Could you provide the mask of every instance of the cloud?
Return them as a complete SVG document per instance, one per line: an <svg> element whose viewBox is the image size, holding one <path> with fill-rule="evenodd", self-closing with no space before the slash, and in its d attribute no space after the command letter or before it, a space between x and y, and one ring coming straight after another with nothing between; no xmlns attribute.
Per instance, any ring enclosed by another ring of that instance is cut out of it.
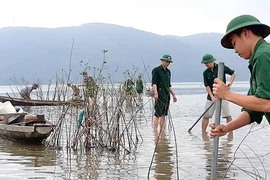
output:
<svg viewBox="0 0 270 180"><path fill-rule="evenodd" d="M94 22L100 22L132 27L138 29L163 35L171 35L184 36L198 33L211 32L225 33L226 26L230 20L236 16L243 14L251 14L255 16L263 22L270 25L270 19L268 15L268 9L270 2L263 0L259 0L255 1L251 0L224 0L220 1L212 0L195 0L191 1L179 0L127 0L80 0L76 1L70 0L48 0L44 1L28 0L10 0L0 2L0 27L13 26L47 27L52 28L56 27L77 26L87 23Z"/></svg>

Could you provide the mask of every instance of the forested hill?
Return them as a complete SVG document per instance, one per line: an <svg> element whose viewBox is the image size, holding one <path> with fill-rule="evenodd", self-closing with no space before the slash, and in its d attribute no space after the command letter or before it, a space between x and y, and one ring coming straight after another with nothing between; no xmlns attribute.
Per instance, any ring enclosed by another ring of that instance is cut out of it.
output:
<svg viewBox="0 0 270 180"><path fill-rule="evenodd" d="M202 81L202 73L205 68L200 62L203 55L207 53L213 54L218 61L222 61L237 72L237 76L236 80L248 80L249 74L247 67L247 61L241 59L235 54L233 50L228 50L221 47L220 42L222 34L211 33L203 34L197 34L190 36L183 37L171 36L163 36L139 30L132 28L109 24L93 23L72 27L67 27L50 29L46 28L10 27L0 29L0 43L1 75L0 84L13 84L19 81L27 81L31 83L38 80L41 84L48 84L50 80L55 81L56 75L61 76L66 76L71 67L71 80L81 78L79 74L85 69L87 61L90 67L101 68L104 57L107 63L103 71L105 76L110 75L114 81L122 81L124 77L123 72L129 71L133 73L136 69L136 75L143 72L145 81L150 81L152 68L160 64L160 58L163 54L167 53L171 55L173 59L173 63L169 67L172 72L172 81L176 82L191 81ZM106 53L101 52L106 49Z"/></svg>

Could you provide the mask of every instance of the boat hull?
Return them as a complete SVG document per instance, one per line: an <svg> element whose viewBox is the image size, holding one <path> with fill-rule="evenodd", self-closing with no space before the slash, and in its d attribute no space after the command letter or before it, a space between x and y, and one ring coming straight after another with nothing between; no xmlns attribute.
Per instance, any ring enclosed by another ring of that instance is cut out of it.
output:
<svg viewBox="0 0 270 180"><path fill-rule="evenodd" d="M21 98L17 98L2 96L0 96L0 102L3 102L10 101L13 106L55 106L73 104L80 104L84 102L82 101L61 101L43 100L26 100Z"/></svg>
<svg viewBox="0 0 270 180"><path fill-rule="evenodd" d="M0 124L0 136L10 139L19 141L34 142L40 142L45 139L50 135L53 130L53 126L50 124L34 123L36 124L30 125L14 125Z"/></svg>

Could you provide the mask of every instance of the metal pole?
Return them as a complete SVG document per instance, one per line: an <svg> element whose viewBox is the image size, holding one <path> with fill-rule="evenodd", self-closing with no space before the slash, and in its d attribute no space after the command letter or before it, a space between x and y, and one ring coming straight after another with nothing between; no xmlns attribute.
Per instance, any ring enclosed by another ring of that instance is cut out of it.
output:
<svg viewBox="0 0 270 180"><path fill-rule="evenodd" d="M189 133L192 129L199 121L208 111L215 103L212 103L204 112L192 126L192 128L191 126L188 130Z"/></svg>
<svg viewBox="0 0 270 180"><path fill-rule="evenodd" d="M217 172L217 164L218 154L219 140L219 136L215 136L213 142L213 149L212 158L211 175L211 180L216 180ZM215 118L215 126L220 125L221 110L222 100L218 98L216 100ZM223 81L224 77L224 64L223 62L219 62L218 67L218 78Z"/></svg>

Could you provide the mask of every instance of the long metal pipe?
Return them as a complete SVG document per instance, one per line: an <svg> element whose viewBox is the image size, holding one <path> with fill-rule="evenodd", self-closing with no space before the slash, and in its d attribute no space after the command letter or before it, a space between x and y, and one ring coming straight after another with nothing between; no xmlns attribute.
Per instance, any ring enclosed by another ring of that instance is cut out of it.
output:
<svg viewBox="0 0 270 180"><path fill-rule="evenodd" d="M213 142L213 150L212 157L211 174L211 180L216 180L217 174L217 164L218 156L219 140L219 136L215 136ZM216 99L215 116L215 124L216 126L220 125L221 110L222 100L218 98ZM224 77L224 64L223 62L219 62L218 65L218 78L223 81Z"/></svg>

